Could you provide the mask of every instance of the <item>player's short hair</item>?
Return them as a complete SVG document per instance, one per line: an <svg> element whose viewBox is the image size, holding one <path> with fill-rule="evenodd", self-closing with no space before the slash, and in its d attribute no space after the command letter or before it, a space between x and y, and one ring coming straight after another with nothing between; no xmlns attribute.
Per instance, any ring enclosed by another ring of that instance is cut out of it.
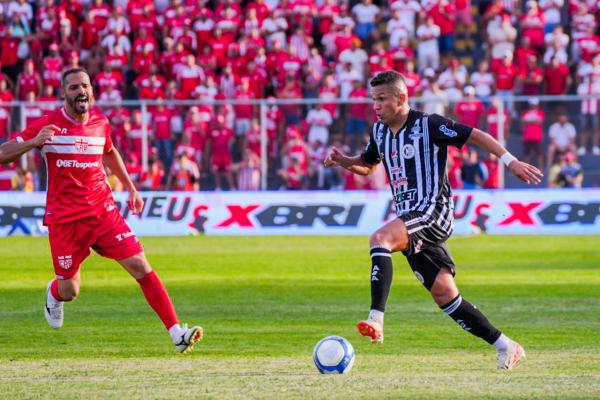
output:
<svg viewBox="0 0 600 400"><path fill-rule="evenodd" d="M63 86L64 87L66 83L66 79L69 75L78 73L82 72L86 74L91 80L91 78L87 70L81 67L76 67L78 68L72 68L67 70L62 73L61 80L61 86Z"/></svg>
<svg viewBox="0 0 600 400"><path fill-rule="evenodd" d="M402 74L394 70L389 70L380 73L374 76L370 81L370 86L373 87L384 85L391 85L394 89L396 95L404 94L408 93L407 85Z"/></svg>

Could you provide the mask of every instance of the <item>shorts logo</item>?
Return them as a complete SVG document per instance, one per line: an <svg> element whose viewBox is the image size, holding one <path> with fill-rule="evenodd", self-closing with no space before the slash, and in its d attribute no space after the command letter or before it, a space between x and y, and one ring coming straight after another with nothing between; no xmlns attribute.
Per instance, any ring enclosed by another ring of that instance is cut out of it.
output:
<svg viewBox="0 0 600 400"><path fill-rule="evenodd" d="M415 149L413 145L411 144L405 144L402 149L402 152L403 158L408 159L412 159L415 155Z"/></svg>
<svg viewBox="0 0 600 400"><path fill-rule="evenodd" d="M132 236L134 236L134 233L130 231L120 234L117 234L115 237L119 242L124 240Z"/></svg>
<svg viewBox="0 0 600 400"><path fill-rule="evenodd" d="M419 240L415 246L414 253L416 254L420 252L422 248L423 242L420 238Z"/></svg>
<svg viewBox="0 0 600 400"><path fill-rule="evenodd" d="M72 267L72 257L71 255L68 255L64 256L58 256L58 262L60 267L66 270Z"/></svg>
<svg viewBox="0 0 600 400"><path fill-rule="evenodd" d="M87 151L88 145L88 144L85 140L81 139L77 139L75 142L75 147L78 152L83 153Z"/></svg>
<svg viewBox="0 0 600 400"><path fill-rule="evenodd" d="M443 125L439 127L439 130L445 135L449 137L455 137L457 136L457 132L456 131L449 128L445 125Z"/></svg>

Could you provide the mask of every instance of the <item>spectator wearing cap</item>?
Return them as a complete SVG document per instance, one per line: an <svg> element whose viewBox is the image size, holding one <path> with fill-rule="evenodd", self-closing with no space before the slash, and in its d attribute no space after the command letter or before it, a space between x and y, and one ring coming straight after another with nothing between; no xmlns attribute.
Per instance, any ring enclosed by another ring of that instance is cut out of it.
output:
<svg viewBox="0 0 600 400"><path fill-rule="evenodd" d="M536 98L530 98L528 101L529 109L525 110L521 115L522 133L524 160L527 163L531 163L532 155L535 159L535 163L540 168L544 167L542 150L543 130L543 125L545 118L545 112L539 108L539 100Z"/></svg>
<svg viewBox="0 0 600 400"><path fill-rule="evenodd" d="M576 148L575 144L576 130L573 124L570 123L565 110L562 110L558 117L558 121L552 124L549 128L548 135L550 140L547 157L547 169L549 170L551 165L557 157L559 157L568 152L575 152Z"/></svg>
<svg viewBox="0 0 600 400"><path fill-rule="evenodd" d="M362 1L352 7L352 12L357 22L355 27L355 31L358 37L363 40L367 40L375 33L377 24L380 18L381 11L378 6L373 4L372 0L360 0Z"/></svg>
<svg viewBox="0 0 600 400"><path fill-rule="evenodd" d="M468 126L482 126L482 121L485 114L485 108L482 101L475 97L475 88L470 85L464 87L464 97L456 103L454 111L457 121Z"/></svg>
<svg viewBox="0 0 600 400"><path fill-rule="evenodd" d="M582 167L577 161L575 153L569 152L564 155L564 163L561 167L560 171L557 178L558 184L559 187L570 188L581 188L582 186L584 176Z"/></svg>
<svg viewBox="0 0 600 400"><path fill-rule="evenodd" d="M453 102L459 101L462 97L462 93L467 77L467 71L465 67L460 65L458 60L456 58L452 58L449 62L448 66L440 75L438 79L440 86L447 94L448 101Z"/></svg>
<svg viewBox="0 0 600 400"><path fill-rule="evenodd" d="M470 83L475 89L475 95L480 99L486 99L493 93L494 81L495 83L493 74L489 70L489 64L487 60L483 60L479 63L477 71L473 72L470 78ZM484 103L488 100L484 100Z"/></svg>
<svg viewBox="0 0 600 400"><path fill-rule="evenodd" d="M33 60L29 59L24 63L24 69L19 75L17 81L17 85L15 91L16 97L21 100L27 100L27 94L31 92L34 94L34 101L41 92L42 90L42 80L39 74L35 71L34 64Z"/></svg>
<svg viewBox="0 0 600 400"><path fill-rule="evenodd" d="M418 44L418 67L421 72L428 68L438 69L440 61L439 55L440 51L438 43L438 38L440 37L441 31L439 26L435 25L433 17L427 16L424 23L421 23L417 29L416 33Z"/></svg>

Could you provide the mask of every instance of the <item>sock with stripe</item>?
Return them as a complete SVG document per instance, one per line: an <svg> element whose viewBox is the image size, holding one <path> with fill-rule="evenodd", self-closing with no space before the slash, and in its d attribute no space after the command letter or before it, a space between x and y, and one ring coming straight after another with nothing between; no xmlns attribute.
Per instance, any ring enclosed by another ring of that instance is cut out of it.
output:
<svg viewBox="0 0 600 400"><path fill-rule="evenodd" d="M390 290L393 277L393 268L392 264L391 251L385 247L377 246L372 248L370 252L372 261L371 280L371 310L375 310L384 312Z"/></svg>
<svg viewBox="0 0 600 400"><path fill-rule="evenodd" d="M492 325L482 312L477 309L478 308L462 298L459 293L452 301L445 305L440 307L448 315L459 325L465 330L476 336L481 338L490 344L495 344L501 335L501 332Z"/></svg>
<svg viewBox="0 0 600 400"><path fill-rule="evenodd" d="M58 289L58 280L54 279L50 285L50 289L48 293L47 299L49 304L53 304L58 303L64 301L64 300L60 295Z"/></svg>
<svg viewBox="0 0 600 400"><path fill-rule="evenodd" d="M160 318L167 330L179 323L172 303L166 290L166 289L154 271L151 272L137 280L148 303Z"/></svg>

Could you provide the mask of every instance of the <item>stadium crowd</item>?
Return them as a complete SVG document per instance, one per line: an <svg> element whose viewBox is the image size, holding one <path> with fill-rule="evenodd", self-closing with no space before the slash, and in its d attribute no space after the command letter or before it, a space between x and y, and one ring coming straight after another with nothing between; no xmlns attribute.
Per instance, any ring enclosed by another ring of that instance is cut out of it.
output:
<svg viewBox="0 0 600 400"><path fill-rule="evenodd" d="M62 71L82 65L91 73L97 99L105 104L100 110L110 118L114 143L123 154L129 171L141 189L202 190L210 189L257 190L260 184L260 138L259 107L251 104L228 104L226 100L285 99L316 99L322 102L313 106L268 103L267 120L270 189L378 189L386 186L382 173L365 179L339 170L324 169L321 160L331 144L359 153L368 139L367 129L374 117L367 103L337 104L330 101L367 98L368 79L375 73L392 68L404 73L410 96L423 99L415 105L427 112L444 114L497 135L499 130L499 101L504 101L505 136L519 136L522 149L514 153L551 173L550 186L580 186L582 173L576 159L588 153L600 157L600 125L597 101L540 103L536 95L600 95L600 3L595 0L394 0L390 1L282 0L111 0L43 0L36 3L25 0L0 1L0 102L27 101L24 120L28 123L56 105ZM453 188L499 188L498 162L493 156L480 160L476 150L452 149L448 166ZM43 163L38 155L32 155L25 169L13 165L0 170L0 189L42 190L45 183ZM7 140L22 128L15 109L0 106L0 140ZM123 99L157 100L159 104L148 106L148 119L144 121L140 109L122 106ZM148 144L150 159L148 171L141 169L143 124L151 135ZM531 96L527 105L506 99L512 95ZM173 105L170 100L198 100L195 106ZM116 191L120 182L109 177ZM211 100L226 101L216 105L209 105Z"/></svg>

